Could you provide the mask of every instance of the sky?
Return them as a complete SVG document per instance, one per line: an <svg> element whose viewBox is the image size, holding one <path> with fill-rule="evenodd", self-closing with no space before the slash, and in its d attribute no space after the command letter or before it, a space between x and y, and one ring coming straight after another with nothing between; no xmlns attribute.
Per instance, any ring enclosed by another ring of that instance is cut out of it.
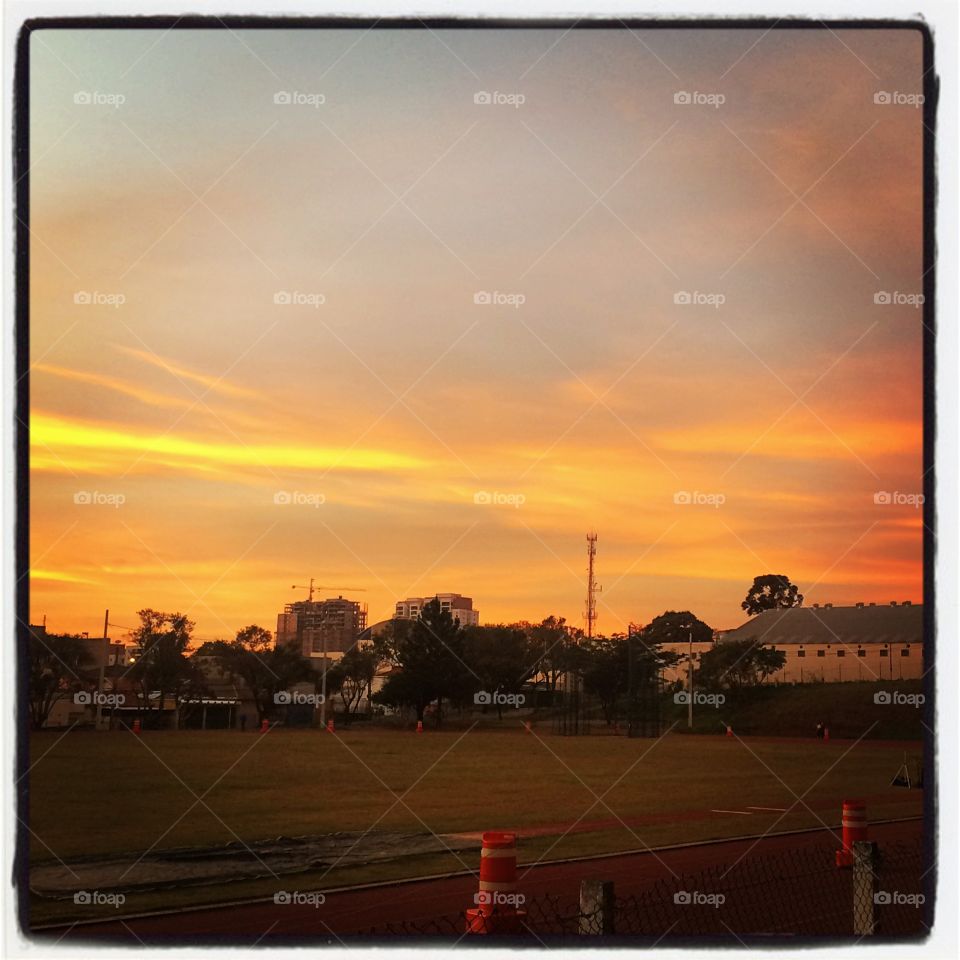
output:
<svg viewBox="0 0 960 960"><path fill-rule="evenodd" d="M743 622L740 604L756 574L786 573L810 602L922 601L922 237L922 43L918 32L796 30L349 30L40 31L31 37L30 619L56 631L101 631L104 608L120 637L142 607L189 612L199 638L229 637L251 622L275 629L276 615L314 576L321 596L345 594L368 604L371 623L389 616L397 599L450 591L472 596L483 623L540 619L552 613L583 625L587 530L598 532L599 632L615 632L671 609L690 609L718 630Z"/></svg>

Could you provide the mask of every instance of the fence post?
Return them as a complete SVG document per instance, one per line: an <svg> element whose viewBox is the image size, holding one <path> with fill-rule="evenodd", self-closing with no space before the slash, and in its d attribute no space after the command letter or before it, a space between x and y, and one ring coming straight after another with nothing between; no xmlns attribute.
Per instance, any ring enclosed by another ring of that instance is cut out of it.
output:
<svg viewBox="0 0 960 960"><path fill-rule="evenodd" d="M579 931L580 935L612 935L615 931L615 904L614 883L610 881L584 880L580 886L580 912Z"/></svg>
<svg viewBox="0 0 960 960"><path fill-rule="evenodd" d="M865 936L874 935L876 928L875 906L876 878L876 870L878 859L876 842L871 841L854 841L853 846L853 905L854 935Z"/></svg>

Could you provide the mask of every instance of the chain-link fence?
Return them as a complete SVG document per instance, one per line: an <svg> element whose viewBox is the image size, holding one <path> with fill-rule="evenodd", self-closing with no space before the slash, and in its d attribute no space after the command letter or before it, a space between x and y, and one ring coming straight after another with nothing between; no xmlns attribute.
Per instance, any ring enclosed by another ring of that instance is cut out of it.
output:
<svg viewBox="0 0 960 960"><path fill-rule="evenodd" d="M740 939L751 937L860 937L874 935L898 938L922 936L930 927L930 895L924 895L925 871L920 843L884 845L881 851L872 843L861 849L854 868L838 868L832 846L802 847L768 856L746 856L692 875L674 875L637 893L616 897L612 883L584 882L579 898L552 896L529 898L522 904L521 935L533 939L610 935L657 940L670 937ZM466 935L466 913L430 919L387 924L357 933L382 938L397 936L434 937L458 940ZM498 927L494 911L491 932Z"/></svg>

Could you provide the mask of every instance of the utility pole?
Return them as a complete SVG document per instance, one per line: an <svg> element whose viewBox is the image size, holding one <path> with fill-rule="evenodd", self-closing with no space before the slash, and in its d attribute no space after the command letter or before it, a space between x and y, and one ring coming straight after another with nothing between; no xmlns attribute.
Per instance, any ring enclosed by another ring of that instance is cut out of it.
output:
<svg viewBox="0 0 960 960"><path fill-rule="evenodd" d="M109 651L109 638L108 634L109 620L109 608L105 612L103 632L104 649L99 670L98 689L98 697L96 705L96 712L95 729L99 731L102 726L102 719L103 707L102 703L103 691L105 680L105 667L107 663Z"/></svg>
<svg viewBox="0 0 960 960"><path fill-rule="evenodd" d="M327 681L327 631L325 627L322 632L322 651L323 661L321 691L321 716L320 718L321 728L325 728L326 724L326 703Z"/></svg>
<svg viewBox="0 0 960 960"><path fill-rule="evenodd" d="M693 667L692 629L689 631L688 648L688 728L693 728L693 706L694 690Z"/></svg>

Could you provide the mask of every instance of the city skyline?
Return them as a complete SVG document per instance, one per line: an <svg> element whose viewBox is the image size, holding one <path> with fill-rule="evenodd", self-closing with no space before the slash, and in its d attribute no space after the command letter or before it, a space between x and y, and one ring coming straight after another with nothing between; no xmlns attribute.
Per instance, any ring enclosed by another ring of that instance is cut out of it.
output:
<svg viewBox="0 0 960 960"><path fill-rule="evenodd" d="M31 618L61 632L100 631L104 607L122 624L144 606L189 612L199 637L229 636L252 621L266 625L305 579L362 586L372 621L388 617L397 600L448 589L472 596L487 623L557 616L582 626L587 529L598 529L599 632L614 633L670 609L689 609L718 630L742 624L741 601L756 574L786 573L811 603L922 601L922 112L901 99L921 90L922 36L901 31L774 31L578 31L536 30L499 34L476 30L370 32L220 31L46 31L31 38Z"/></svg>

